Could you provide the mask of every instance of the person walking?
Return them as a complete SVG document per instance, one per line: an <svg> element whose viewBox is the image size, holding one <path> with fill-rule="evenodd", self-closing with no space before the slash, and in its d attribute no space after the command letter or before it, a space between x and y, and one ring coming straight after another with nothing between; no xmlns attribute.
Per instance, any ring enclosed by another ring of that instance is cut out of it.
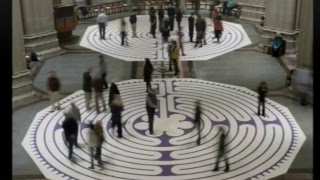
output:
<svg viewBox="0 0 320 180"><path fill-rule="evenodd" d="M160 6L158 10L158 14L159 26L159 32L161 32L162 34L163 29L163 25L164 15L164 11L162 6Z"/></svg>
<svg viewBox="0 0 320 180"><path fill-rule="evenodd" d="M130 16L130 20L132 32L132 37L135 38L137 37L136 33L136 29L137 17L135 13L133 11Z"/></svg>
<svg viewBox="0 0 320 180"><path fill-rule="evenodd" d="M265 99L266 95L268 92L268 88L266 82L262 81L264 82L261 82L259 86L257 87L258 95L259 93L258 100L258 111L257 113L260 117L261 108L262 106L262 116L265 116Z"/></svg>
<svg viewBox="0 0 320 180"><path fill-rule="evenodd" d="M94 127L95 130L98 138L98 146L96 148L96 153L94 157L98 162L98 163L102 168L103 164L102 159L101 160L102 149L102 145L105 140L104 139L104 132L102 124L102 123L101 119L100 121L97 121Z"/></svg>
<svg viewBox="0 0 320 180"><path fill-rule="evenodd" d="M162 34L163 39L163 43L168 43L168 39L170 36L170 23L168 18L165 18L164 20Z"/></svg>
<svg viewBox="0 0 320 180"><path fill-rule="evenodd" d="M197 39L196 40L195 47L198 47L198 44L200 44L200 48L201 48L203 44L202 45L203 34L203 30L204 28L202 27L203 25L201 18L201 16L198 16L197 20L196 21L195 28L196 26L197 37L196 37Z"/></svg>
<svg viewBox="0 0 320 180"><path fill-rule="evenodd" d="M122 18L120 22L120 29L121 43L122 47L124 45L126 36L126 23L124 19Z"/></svg>
<svg viewBox="0 0 320 180"><path fill-rule="evenodd" d="M120 95L120 92L116 84L113 82L112 84L111 82L109 93L108 105L111 106L112 103L114 99L115 95Z"/></svg>
<svg viewBox="0 0 320 180"><path fill-rule="evenodd" d="M180 51L176 41L173 41L172 44L173 45L172 48L173 48L172 51L171 58L174 65L175 71L175 72L174 76L178 76L180 71L178 66L179 56Z"/></svg>
<svg viewBox="0 0 320 180"><path fill-rule="evenodd" d="M229 170L229 166L228 157L226 155L226 136L227 138L225 131L221 126L219 129L220 133L221 132L219 145L218 150L218 155L215 167L213 170L214 171L218 171L219 169L219 162L223 157L225 161L225 163L226 168L223 170L226 172L230 171Z"/></svg>
<svg viewBox="0 0 320 180"><path fill-rule="evenodd" d="M177 8L176 15L176 19L178 27L178 30L181 26L181 23L183 15L180 9L181 8Z"/></svg>
<svg viewBox="0 0 320 180"><path fill-rule="evenodd" d="M84 92L85 102L86 110L89 111L90 109L90 105L92 98L92 78L90 72L91 74L91 68L88 68L86 72L84 72L83 77L83 88L82 88Z"/></svg>
<svg viewBox="0 0 320 180"><path fill-rule="evenodd" d="M59 100L60 92L60 82L54 71L51 71L49 77L47 81L47 88L51 104L52 107L51 112L55 111L56 109L59 110L60 110L60 104ZM54 105L57 103L57 106Z"/></svg>
<svg viewBox="0 0 320 180"><path fill-rule="evenodd" d="M108 84L106 79L107 75L107 67L105 62L104 57L103 55L100 55L99 58L100 59L99 64L99 76L101 76L103 84L103 88L106 89L108 89Z"/></svg>
<svg viewBox="0 0 320 180"><path fill-rule="evenodd" d="M172 69L172 59L171 55L172 57L173 47L173 41L175 40L171 40L170 43L169 42L167 48L169 63L169 70L171 73Z"/></svg>
<svg viewBox="0 0 320 180"><path fill-rule="evenodd" d="M217 16L214 22L214 36L215 34L214 40L216 37L218 44L220 41L220 37L221 39L222 32L224 29L223 30L223 25L221 19L222 19L221 16Z"/></svg>
<svg viewBox="0 0 320 180"><path fill-rule="evenodd" d="M144 82L146 82L146 92L147 92L151 89L151 85L152 75L154 68L153 70L153 66L150 61L149 58L145 58L144 73L143 71Z"/></svg>
<svg viewBox="0 0 320 180"><path fill-rule="evenodd" d="M100 13L97 18L97 22L99 29L100 39L104 39L105 41L105 33L106 27L108 24L108 19L107 15L103 12L100 12Z"/></svg>
<svg viewBox="0 0 320 180"><path fill-rule="evenodd" d="M76 145L78 146L77 143L78 127L78 122L72 117L67 117L62 124L62 127L64 131L65 137L67 143L68 149L68 158L69 160L73 160L73 146Z"/></svg>
<svg viewBox="0 0 320 180"><path fill-rule="evenodd" d="M154 39L155 37L156 39L156 35L154 34L156 34L157 20L156 15L152 14L150 17L150 33Z"/></svg>
<svg viewBox="0 0 320 180"><path fill-rule="evenodd" d="M194 26L195 25L194 20L193 13L191 13L190 18L189 16L188 20L189 34L190 42L193 42Z"/></svg>
<svg viewBox="0 0 320 180"><path fill-rule="evenodd" d="M200 103L198 100L196 103L195 118L194 117L195 128L197 128L197 132L198 136L196 143L197 141L197 145L200 145L201 143L201 136L200 132L201 126L201 116L202 112L201 111Z"/></svg>
<svg viewBox="0 0 320 180"><path fill-rule="evenodd" d="M106 106L103 94L103 81L101 77L99 76L95 76L95 78L93 80L93 86L95 94L95 105L97 114L101 113L100 112L99 102L97 101L101 100L102 102L103 107L103 111L107 110L106 109Z"/></svg>
<svg viewBox="0 0 320 180"><path fill-rule="evenodd" d="M202 25L201 26L202 30L201 31L203 32L202 41L203 39L203 44L206 45L206 27L207 27L206 23L206 19L205 18L201 18L201 23Z"/></svg>
<svg viewBox="0 0 320 180"><path fill-rule="evenodd" d="M173 8L172 4L170 4L167 10L167 12L169 19L170 27L170 31L173 31L174 27L174 17L176 13L175 11L176 11L174 7Z"/></svg>
<svg viewBox="0 0 320 180"><path fill-rule="evenodd" d="M124 110L123 105L123 104L119 95L115 95L113 102L111 106L111 119L113 131L116 125L117 127L118 138L122 138L122 131L121 116L121 112Z"/></svg>
<svg viewBox="0 0 320 180"><path fill-rule="evenodd" d="M97 159L95 154L94 155L94 150L98 148L99 146L99 140L98 135L95 129L93 124L91 122L89 126L88 139L88 144L90 152L91 166L90 165L89 169L94 169L94 159ZM98 161L99 165L102 165L101 159L101 155L99 160L98 158Z"/></svg>
<svg viewBox="0 0 320 180"><path fill-rule="evenodd" d="M150 89L146 99L146 108L148 116L149 129L149 133L152 135L154 133L153 129L154 119L155 110L157 109L157 102L156 91L154 89Z"/></svg>

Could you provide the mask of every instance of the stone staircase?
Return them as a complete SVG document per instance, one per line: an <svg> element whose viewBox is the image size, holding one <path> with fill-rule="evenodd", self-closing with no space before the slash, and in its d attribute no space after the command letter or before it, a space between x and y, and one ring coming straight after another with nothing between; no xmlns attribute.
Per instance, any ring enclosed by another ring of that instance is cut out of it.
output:
<svg viewBox="0 0 320 180"><path fill-rule="evenodd" d="M241 3L242 5L241 14L240 19L244 21L252 22L253 23L259 23L261 22L261 18L265 13L265 6L263 5L255 4L251 4Z"/></svg>

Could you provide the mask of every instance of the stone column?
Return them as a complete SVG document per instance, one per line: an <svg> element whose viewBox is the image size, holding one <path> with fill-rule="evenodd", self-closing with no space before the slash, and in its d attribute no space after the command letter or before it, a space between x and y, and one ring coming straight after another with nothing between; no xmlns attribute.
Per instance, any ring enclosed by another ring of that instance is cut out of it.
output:
<svg viewBox="0 0 320 180"><path fill-rule="evenodd" d="M302 0L301 4L300 23L300 33L299 37L298 54L298 67L304 67L313 68L313 22L313 1L311 0Z"/></svg>
<svg viewBox="0 0 320 180"><path fill-rule="evenodd" d="M240 19L245 21L257 24L260 24L261 20L261 18L265 13L265 0L239 0L237 1L241 6L241 14Z"/></svg>
<svg viewBox="0 0 320 180"><path fill-rule="evenodd" d="M30 78L30 74L26 67L25 54L23 35L22 23L20 9L20 0L12 0L12 65L13 69L12 80L12 85L13 107L16 107L34 101L35 97L35 93L33 90L32 83Z"/></svg>
<svg viewBox="0 0 320 180"><path fill-rule="evenodd" d="M20 0L21 4L21 10L23 21L24 37L25 43L25 47L27 52L31 52L33 51L45 56L45 57L53 55L57 53L60 49L57 37L57 32L55 31L53 13L53 2L50 0Z"/></svg>
<svg viewBox="0 0 320 180"><path fill-rule="evenodd" d="M286 46L286 50L287 54L295 53L296 49L296 40L299 32L296 29L296 22L297 0L266 0L265 3L266 8L265 21L265 25L262 29L261 42L259 46L265 51L271 44L276 32L280 32L282 36L287 42Z"/></svg>

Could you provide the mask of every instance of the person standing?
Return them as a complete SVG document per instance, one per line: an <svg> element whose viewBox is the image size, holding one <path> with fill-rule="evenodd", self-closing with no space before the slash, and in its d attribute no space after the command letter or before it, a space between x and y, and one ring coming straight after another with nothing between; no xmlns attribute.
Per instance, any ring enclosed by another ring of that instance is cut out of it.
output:
<svg viewBox="0 0 320 180"><path fill-rule="evenodd" d="M268 90L266 82L262 81L264 82L261 82L259 86L258 85L257 90L259 95L258 100L258 111L257 113L260 117L261 107L262 105L262 116L265 116L265 99L266 95L268 92Z"/></svg>
<svg viewBox="0 0 320 180"><path fill-rule="evenodd" d="M109 93L108 105L111 106L112 102L113 102L115 94L116 95L120 95L120 92L116 84L113 82L112 84L111 82Z"/></svg>
<svg viewBox="0 0 320 180"><path fill-rule="evenodd" d="M164 12L163 8L161 5L158 10L158 14L159 26L159 30L162 34L163 26Z"/></svg>
<svg viewBox="0 0 320 180"><path fill-rule="evenodd" d="M185 56L184 52L183 43L183 39L184 33L182 31L182 27L180 27L177 33L178 35L178 41L179 47L181 50L182 56Z"/></svg>
<svg viewBox="0 0 320 180"><path fill-rule="evenodd" d="M106 79L107 75L107 69L105 61L103 55L100 55L99 58L100 59L99 64L99 75L101 76L103 84L103 88L106 89L108 89L108 84Z"/></svg>
<svg viewBox="0 0 320 180"><path fill-rule="evenodd" d="M88 68L86 72L84 72L83 77L83 89L84 93L85 101L86 110L89 111L90 109L90 105L92 98L92 78L90 74L91 72L91 68Z"/></svg>
<svg viewBox="0 0 320 180"><path fill-rule="evenodd" d="M102 102L103 107L103 111L107 110L106 109L106 106L103 94L103 81L101 77L100 76L96 76L93 80L93 86L95 94L95 105L97 113L99 114L100 112L99 102L97 101L101 100Z"/></svg>
<svg viewBox="0 0 320 180"><path fill-rule="evenodd" d="M124 110L123 105L123 104L119 95L115 95L114 100L111 106L111 113L112 113L111 117L112 127L114 131L115 126L117 126L117 128L118 138L122 138L122 131L121 116L121 112Z"/></svg>
<svg viewBox="0 0 320 180"><path fill-rule="evenodd" d="M174 76L178 76L179 74L179 66L178 68L179 55L180 51L176 41L173 41L172 44L173 45L172 48L173 48L172 51L171 58L174 65L175 71L175 72Z"/></svg>
<svg viewBox="0 0 320 180"><path fill-rule="evenodd" d="M59 100L60 92L60 82L57 76L56 77L56 73L52 71L51 73L50 71L50 75L47 81L47 88L48 92L52 107L51 112L55 111L56 109L59 110L60 110L60 104ZM55 103L57 103L57 106L55 106Z"/></svg>
<svg viewBox="0 0 320 180"><path fill-rule="evenodd" d="M102 149L102 145L104 141L104 133L101 119L100 121L96 122L95 126L94 127L95 130L98 138L98 146L96 148L96 153L94 157L98 162L99 165L102 166L103 166L102 159L101 160Z"/></svg>
<svg viewBox="0 0 320 180"><path fill-rule="evenodd" d="M155 33L156 35L157 20L156 16L153 14L150 16L150 27L151 25L150 30L150 34L154 37L152 38L156 38Z"/></svg>
<svg viewBox="0 0 320 180"><path fill-rule="evenodd" d="M174 23L175 9L172 5L173 4L170 4L167 10L168 18L169 16L170 27L170 31L173 31L174 27Z"/></svg>
<svg viewBox="0 0 320 180"><path fill-rule="evenodd" d="M221 19L221 16L217 16L214 22L214 33L215 37L213 38L217 38L217 41L219 44L220 40L222 33L223 29L224 31Z"/></svg>
<svg viewBox="0 0 320 180"><path fill-rule="evenodd" d="M137 37L136 33L136 29L137 17L135 13L133 11L130 16L130 21L131 25L132 33L133 38L136 38Z"/></svg>
<svg viewBox="0 0 320 180"><path fill-rule="evenodd" d="M203 24L201 19L201 15L200 17L199 15L196 21L196 25L195 23L197 37L196 37L197 39L196 40L195 47L199 46L197 45L200 44L200 48L202 47L203 31L202 32L203 28L202 26Z"/></svg>
<svg viewBox="0 0 320 180"><path fill-rule="evenodd" d="M103 12L102 12L98 15L97 19L97 23L99 28L100 39L105 39L105 32L108 21L108 19L107 15Z"/></svg>
<svg viewBox="0 0 320 180"><path fill-rule="evenodd" d="M154 118L155 111L157 108L157 102L156 91L154 89L150 89L150 90L147 96L146 101L146 106L148 117L149 128L149 132L151 135L155 132L153 130Z"/></svg>
<svg viewBox="0 0 320 180"><path fill-rule="evenodd" d="M93 124L91 123L90 122L89 129L90 129L88 133L88 144L90 152L91 166L88 168L93 169L94 169L94 159L96 159L98 158L95 158L94 149L97 149L99 145L99 144L98 140L99 141L97 132L96 132ZM102 165L101 159L98 160L99 165Z"/></svg>
<svg viewBox="0 0 320 180"><path fill-rule="evenodd" d="M163 38L163 43L168 43L168 39L170 36L170 23L168 18L166 18L164 19L163 28L162 34Z"/></svg>
<svg viewBox="0 0 320 180"><path fill-rule="evenodd" d="M172 57L171 59L173 48L173 40L171 40L170 43L169 42L167 48L169 63L169 70L171 73L172 69Z"/></svg>
<svg viewBox="0 0 320 180"><path fill-rule="evenodd" d="M202 39L205 46L206 44L206 25L207 27L206 23L206 19L204 18L201 19L201 23L202 25L201 26L202 30L201 31L203 32L203 36Z"/></svg>
<svg viewBox="0 0 320 180"><path fill-rule="evenodd" d="M78 144L77 143L76 138L78 134L78 123L75 119L71 117L67 117L62 124L62 127L64 131L65 137L67 144L69 152L68 155L69 160L72 160L73 158L73 146Z"/></svg>
<svg viewBox="0 0 320 180"><path fill-rule="evenodd" d="M194 26L194 19L193 14L192 12L189 18L188 17L188 22L189 32L190 42L193 42Z"/></svg>
<svg viewBox="0 0 320 180"><path fill-rule="evenodd" d="M226 167L224 171L227 172L229 171L229 166L228 157L226 155L226 135L225 131L221 126L219 129L220 133L221 131L219 146L218 151L218 155L215 167L213 170L214 171L218 171L219 169L219 162L221 158L224 158Z"/></svg>
<svg viewBox="0 0 320 180"><path fill-rule="evenodd" d="M152 79L152 75L153 71L154 70L152 65L149 59L150 58L145 58L144 73L143 72L144 80L146 83L146 92L148 92L151 88L151 83L150 83Z"/></svg>
<svg viewBox="0 0 320 180"><path fill-rule="evenodd" d="M180 8L177 8L176 17L177 24L178 26L178 30L181 26L182 16L183 16L181 11Z"/></svg>
<svg viewBox="0 0 320 180"><path fill-rule="evenodd" d="M120 22L120 28L121 42L122 47L124 44L125 39L126 35L126 23L124 19L122 18Z"/></svg>
<svg viewBox="0 0 320 180"><path fill-rule="evenodd" d="M201 116L202 112L201 111L200 103L198 100L196 103L195 118L194 117L195 128L197 128L198 137L197 140L197 145L200 145L201 143L201 136L200 132L201 126Z"/></svg>

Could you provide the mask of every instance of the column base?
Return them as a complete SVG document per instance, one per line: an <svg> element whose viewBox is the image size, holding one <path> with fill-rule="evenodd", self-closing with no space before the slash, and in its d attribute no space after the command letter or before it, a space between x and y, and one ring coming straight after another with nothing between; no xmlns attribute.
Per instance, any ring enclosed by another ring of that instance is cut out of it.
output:
<svg viewBox="0 0 320 180"><path fill-rule="evenodd" d="M275 29L267 27L262 27L261 31L262 29L261 41L259 45L259 48L263 50L264 53L268 47L271 47L272 43L273 40L277 32L281 33L281 35L286 41L286 55L294 54L296 53L298 44L297 45L297 40L299 33L299 31L290 31L278 29Z"/></svg>
<svg viewBox="0 0 320 180"><path fill-rule="evenodd" d="M261 18L265 13L265 6L263 5L255 4L251 4L241 3L241 14L240 18L242 21L259 24L261 23Z"/></svg>
<svg viewBox="0 0 320 180"><path fill-rule="evenodd" d="M54 56L50 54L55 54L61 50L57 37L57 33L56 31L53 31L49 32L45 32L45 33L29 35L24 37L25 41L25 47L27 54L31 52L35 52L38 54L43 56L43 58L47 58L52 56Z"/></svg>
<svg viewBox="0 0 320 180"><path fill-rule="evenodd" d="M12 95L13 109L14 109L18 107L26 105L37 101L40 100L41 96L37 95L33 90L32 82L30 78L30 74L28 70L20 72L12 76Z"/></svg>

